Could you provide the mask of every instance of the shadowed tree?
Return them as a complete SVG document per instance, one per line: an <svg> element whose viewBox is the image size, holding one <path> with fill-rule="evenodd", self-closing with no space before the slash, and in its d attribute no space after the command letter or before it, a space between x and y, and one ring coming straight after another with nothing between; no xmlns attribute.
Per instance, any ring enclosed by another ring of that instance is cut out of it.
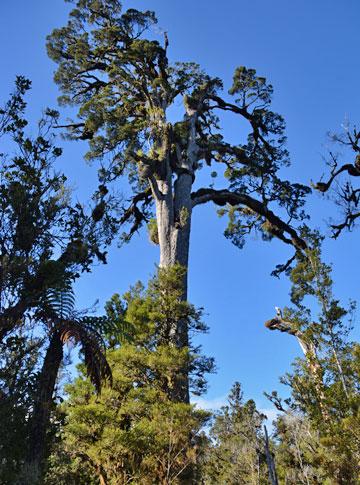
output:
<svg viewBox="0 0 360 485"><path fill-rule="evenodd" d="M104 261L105 256L100 249L106 238L105 233L101 235L90 215L86 215L83 206L79 204L72 205L70 193L65 184L67 178L54 170L53 165L61 153L61 149L55 146L51 130L57 118L57 112L48 110L39 124L37 136L30 138L24 132L27 122L24 118L25 103L24 95L31 85L30 81L22 77L17 77L15 91L0 113L0 135L14 149L11 155L0 154L0 339L2 339L18 325L22 324L24 315L38 308L39 304L49 287L54 287L67 278L76 279L81 271L88 271L95 256Z"/></svg>
<svg viewBox="0 0 360 485"><path fill-rule="evenodd" d="M42 476L44 463L47 453L48 444L47 435L50 422L50 418L54 405L54 395L56 384L63 358L63 346L67 343L80 344L84 359L86 372L98 393L104 380L111 381L111 371L105 356L105 348L101 333L110 328L106 317L79 316L74 310L75 297L70 284L66 284L60 287L49 290L46 295L46 300L41 311L42 320L46 323L46 327L49 337L49 343L45 355L42 367L38 377L30 424L27 457L20 481L25 478L32 483L38 483Z"/></svg>
<svg viewBox="0 0 360 485"><path fill-rule="evenodd" d="M189 62L170 63L168 57L168 36L161 42L154 40L154 25L157 21L153 11L142 12L132 9L123 12L119 0L77 0L65 27L54 30L48 38L48 54L59 65L54 78L63 92L60 103L79 107L77 119L66 124L68 136L73 139L89 140L88 160L102 160L99 175L98 205L93 215L98 219L115 207L114 218L121 225L128 225L123 237L127 241L144 224L150 223L153 239L160 246L160 267L167 267L178 263L188 268L190 231L193 209L212 201L230 221L224 234L239 247L243 246L247 234L259 231L266 240L274 236L302 250L305 245L292 226L295 220L304 217L302 207L309 188L280 179L278 170L290 163L285 145L284 122L281 116L271 110L272 87L252 69L240 67L235 70L232 87L224 94L222 81L205 73L197 64ZM223 114L231 114L244 140L236 145L227 141L222 133L221 120ZM124 177L128 178L130 190L128 203L118 202L108 195L108 185ZM173 331L173 339L179 347L188 346L188 330L185 321L178 321ZM179 387L179 400L188 401L188 386ZM185 273L183 284L183 298L187 299L187 277ZM274 208L280 209L283 220L273 212Z"/></svg>
<svg viewBox="0 0 360 485"><path fill-rule="evenodd" d="M39 363L39 355L42 343L42 339L29 336L31 328L24 331L25 324L21 331L11 333L0 344L0 464L0 483L13 483L24 460L28 445L29 427L29 414L33 406Z"/></svg>

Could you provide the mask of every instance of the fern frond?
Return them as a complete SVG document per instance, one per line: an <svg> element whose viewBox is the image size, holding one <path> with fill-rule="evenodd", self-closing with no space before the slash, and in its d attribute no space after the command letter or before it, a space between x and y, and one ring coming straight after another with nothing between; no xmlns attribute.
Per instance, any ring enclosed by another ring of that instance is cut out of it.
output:
<svg viewBox="0 0 360 485"><path fill-rule="evenodd" d="M117 319L115 320L105 316L84 316L77 320L89 328L91 328L98 332L106 339L109 337L114 338L116 342L123 343L132 340L134 331L132 324L124 319Z"/></svg>
<svg viewBox="0 0 360 485"><path fill-rule="evenodd" d="M63 319L70 318L70 316L73 312L75 307L75 295L72 286L71 282L67 280L58 286L57 287L49 288L46 293L43 306L45 313L49 316L55 316L58 318Z"/></svg>
<svg viewBox="0 0 360 485"><path fill-rule="evenodd" d="M85 325L84 322L73 320L57 320L55 327L59 334L63 344L73 341L76 344L80 345L83 353L88 375L95 387L98 393L101 391L101 385L104 380L108 380L111 385L112 381L112 376L110 367L106 359L106 351L104 342L100 333L93 327L93 322L89 325Z"/></svg>
<svg viewBox="0 0 360 485"><path fill-rule="evenodd" d="M88 375L98 392L100 392L103 380L108 380L111 385L112 379L111 370L106 359L106 350L104 340L108 335L114 336L119 343L131 339L132 329L131 325L123 319L111 319L105 316L76 316L75 311L75 295L70 281L65 281L57 287L48 289L43 307L44 313L52 331L58 332L62 343L65 344L71 341L76 345L80 345L83 354Z"/></svg>

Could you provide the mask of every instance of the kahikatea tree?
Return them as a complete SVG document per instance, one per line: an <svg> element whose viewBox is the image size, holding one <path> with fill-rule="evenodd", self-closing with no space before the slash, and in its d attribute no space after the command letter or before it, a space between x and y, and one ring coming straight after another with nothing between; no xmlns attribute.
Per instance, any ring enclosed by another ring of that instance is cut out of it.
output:
<svg viewBox="0 0 360 485"><path fill-rule="evenodd" d="M298 248L305 247L291 224L295 219L303 217L303 197L309 191L306 187L279 179L278 170L289 163L288 153L285 147L284 124L283 118L271 110L272 87L252 69L237 67L228 95L222 96L222 80L207 74L194 63L168 63L168 35L164 35L164 45L153 39L152 27L157 21L154 12L131 9L123 12L120 0L75 0L67 26L55 30L48 38L48 54L59 66L54 78L63 92L59 102L66 105L79 106L78 119L68 124L68 135L75 139L88 140L91 146L86 158L103 160L99 175L98 205L93 215L97 219L109 212L113 201L107 195L109 183L127 175L131 188L131 195L128 205L119 203L116 207L119 213L118 222L130 225L124 239L128 239L145 223L150 222L154 239L160 245L160 266L165 267L178 263L188 268L190 230L193 208L212 201L230 217L225 235L238 246L242 246L248 233L258 230L266 240L274 236ZM248 136L243 143L233 144L226 141L220 127L220 113L232 113L241 130L246 122ZM178 322L173 330L179 347L188 345L188 330L185 322ZM213 180L206 183L207 167L211 167L213 177L218 171L225 186L215 190ZM170 110L183 101L183 113L176 122L169 115ZM192 189L201 170L205 187ZM179 389L179 399L188 400L188 388ZM274 214L272 206L282 209L285 221ZM182 297L187 298L187 283L185 274Z"/></svg>
<svg viewBox="0 0 360 485"><path fill-rule="evenodd" d="M0 133L12 147L11 155L0 154L0 326L0 340L24 321L24 314L37 310L48 289L57 285L66 279L75 279L81 271L89 269L94 256L104 260L104 254L100 251L107 236L98 230L90 215L86 215L83 206L79 204L72 205L70 193L65 184L67 178L53 169L54 162L61 154L61 149L55 146L51 131L58 113L48 110L39 124L37 137L30 138L24 132L27 122L24 118L25 103L24 95L32 83L22 77L17 77L15 93L0 111Z"/></svg>
<svg viewBox="0 0 360 485"><path fill-rule="evenodd" d="M163 484L192 483L190 476L195 480L202 443L205 439L201 431L208 418L208 413L189 404L174 402L172 394L178 380L178 375L184 375L184 367L189 369L191 390L200 395L206 388L205 373L212 369L213 361L201 355L200 349L192 346L188 349L169 345L169 335L175 320L185 319L191 331L203 331L205 327L201 320L202 312L181 299L184 269L176 265L168 270L160 269L158 277L153 279L146 290L141 285L137 285L121 299L117 294L107 304L108 317L115 322L115 328L127 328L132 340L120 343L116 335L109 333L107 339L109 348L107 354L113 375L113 387L105 386L100 396L96 395L94 387L83 374L72 384L67 387L68 398L62 406L66 416L62 443L51 459L46 483L62 483L67 476L67 483L78 483L77 476L89 475L89 483L96 477L104 484L132 483L149 484Z"/></svg>
<svg viewBox="0 0 360 485"><path fill-rule="evenodd" d="M352 128L348 122L344 127L344 132L340 134L334 133L331 136L331 140L335 145L341 149L340 153L333 150L329 151L327 163L330 169L330 173L325 181L322 180L313 186L322 193L332 193L332 196L336 203L342 210L342 220L331 224L333 232L333 237L336 238L345 230L352 230L356 224L357 220L360 216L360 188L358 182L360 175L360 132L354 125ZM342 157L346 157L345 161Z"/></svg>

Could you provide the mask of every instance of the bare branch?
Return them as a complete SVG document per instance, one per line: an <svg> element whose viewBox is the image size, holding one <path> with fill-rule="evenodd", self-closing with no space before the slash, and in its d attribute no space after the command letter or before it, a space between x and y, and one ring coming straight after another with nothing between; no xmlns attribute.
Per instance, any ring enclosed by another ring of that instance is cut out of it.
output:
<svg viewBox="0 0 360 485"><path fill-rule="evenodd" d="M283 221L270 210L266 206L265 204L249 196L249 195L236 192L232 192L226 189L222 190L208 189L202 188L192 194L193 207L211 201L220 206L224 206L228 204L232 206L242 205L247 207L254 211L257 214L263 217L274 227L274 231L272 234L280 239L287 244L291 244L299 250L303 250L307 248L306 242L298 236L297 231L288 224ZM285 234L289 234L290 238L286 237Z"/></svg>
<svg viewBox="0 0 360 485"><path fill-rule="evenodd" d="M347 214L344 222L340 224L336 225L331 225L332 230L333 228L333 233L332 238L337 239L344 229L348 229L350 230L354 225L356 219L360 217L360 212L355 212L357 213L351 213Z"/></svg>
<svg viewBox="0 0 360 485"><path fill-rule="evenodd" d="M131 200L129 207L125 209L120 221L119 221L121 225L126 223L132 220L132 225L127 237L129 240L135 232L139 230L144 222L148 222L146 215L143 211L139 209L138 204L142 202L146 206L150 204L152 200L152 193L150 187L148 189L134 196Z"/></svg>

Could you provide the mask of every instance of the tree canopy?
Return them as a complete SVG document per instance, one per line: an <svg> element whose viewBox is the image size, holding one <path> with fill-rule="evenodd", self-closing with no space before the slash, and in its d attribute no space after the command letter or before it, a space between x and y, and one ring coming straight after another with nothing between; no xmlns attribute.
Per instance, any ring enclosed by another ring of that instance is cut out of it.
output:
<svg viewBox="0 0 360 485"><path fill-rule="evenodd" d="M67 125L69 137L77 139L89 139L88 159L110 160L99 171L100 182L99 197L103 197L105 186L124 175L128 175L133 195L129 205L121 208L120 223L131 223L127 238L151 217L153 201L158 205L157 218L160 225L163 202L171 213L170 222L178 233L194 206L211 201L220 206L229 214L229 224L226 235L240 246L244 243L244 236L253 230L260 230L267 237L275 236L302 249L303 245L290 223L305 216L301 210L308 187L281 179L278 174L280 167L289 165L289 156L285 144L285 126L283 118L271 110L272 86L253 69L238 67L235 71L232 84L224 97L222 81L205 73L197 64L186 62L171 63L168 58L169 39L166 33L162 44L152 39L151 28L157 21L154 12L131 9L123 12L120 1L76 1L67 25L54 31L48 38L48 54L59 66L54 77L64 94L60 98L61 104L79 106L77 120ZM239 124L239 136L243 131L243 121L248 127L244 141L234 145L226 140L221 130L220 117L223 112L231 112ZM210 166L214 177L218 171L226 186L215 190L213 180L191 193L191 189L200 170ZM168 111L181 99L184 106L179 120L173 122ZM271 210L271 205L283 207L286 219L282 221ZM159 236L160 246L163 236L160 230ZM180 258L180 264L187 261Z"/></svg>
<svg viewBox="0 0 360 485"><path fill-rule="evenodd" d="M78 107L76 119L65 124L70 139L89 140L88 160L100 160L98 203L93 215L97 219L107 218L113 229L128 226L122 237L127 241L145 223L149 224L153 240L160 245L160 267L168 267L178 263L188 268L191 221L193 208L211 201L220 208L219 214L229 216L225 235L241 248L248 234L259 231L265 239L277 238L301 251L306 243L299 237L293 223L306 217L303 207L305 197L310 191L309 187L280 178L279 170L289 164L289 155L286 148L285 125L283 117L271 110L272 86L253 69L241 66L235 69L232 83L225 96L222 79L208 75L198 64L186 62L170 62L168 55L169 38L166 33L162 43L154 40L151 29L158 20L152 11L124 10L120 1L74 0L67 25L54 30L48 37L48 54L59 65L54 78L63 94L59 99L60 104ZM227 141L221 128L221 116L230 112L237 121L243 140L236 144ZM126 176L130 186L126 203L109 193L109 185ZM188 327L180 320L174 328L179 348L188 346ZM179 384L179 400L189 402L189 386ZM182 102L182 112L172 117L169 112ZM183 282L183 299L187 299L187 276L185 272ZM218 172L221 180L219 189L214 187ZM273 212L279 209L282 218Z"/></svg>
<svg viewBox="0 0 360 485"><path fill-rule="evenodd" d="M8 139L16 154L8 155L1 153L0 182L0 193L1 215L0 227L1 267L0 338L4 338L15 327L20 324L24 316L31 311L39 311L49 289L68 279L76 279L82 271L89 271L91 263L97 257L104 261L104 254L101 249L106 238L105 232L101 236L90 215L86 214L84 208L80 203L72 204L70 191L66 186L66 176L54 169L54 162L61 154L61 149L54 144L52 129L57 119L57 112L48 109L39 123L37 136L33 138L27 136L25 132L27 121L24 117L25 104L24 95L30 88L31 82L22 77L17 77L15 91L0 113L0 135Z"/></svg>

